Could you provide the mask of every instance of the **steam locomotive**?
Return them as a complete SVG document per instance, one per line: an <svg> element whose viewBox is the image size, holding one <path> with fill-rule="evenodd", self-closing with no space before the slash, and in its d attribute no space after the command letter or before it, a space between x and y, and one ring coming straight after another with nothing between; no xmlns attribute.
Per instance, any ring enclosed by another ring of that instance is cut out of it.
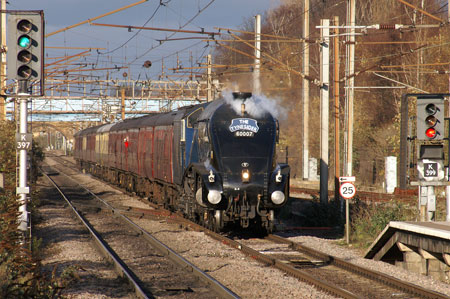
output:
<svg viewBox="0 0 450 299"><path fill-rule="evenodd" d="M289 196L290 169L288 164L276 164L276 146L279 134L278 122L269 110L260 109L258 99L250 93L237 92L225 94L223 98L211 102L180 108L176 111L155 114L85 129L75 134L75 147L74 156L80 168L119 186L175 211L180 211L188 218L216 231L220 231L238 225L243 228L261 229L266 232L272 232L275 218L274 212L285 204Z"/></svg>

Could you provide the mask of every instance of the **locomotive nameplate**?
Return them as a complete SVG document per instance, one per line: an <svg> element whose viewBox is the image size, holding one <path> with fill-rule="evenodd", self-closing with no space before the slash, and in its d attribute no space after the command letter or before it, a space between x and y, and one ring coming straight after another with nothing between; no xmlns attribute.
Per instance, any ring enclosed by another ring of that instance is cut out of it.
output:
<svg viewBox="0 0 450 299"><path fill-rule="evenodd" d="M233 134L237 137L253 137L254 135L254 133L250 131L237 131Z"/></svg>
<svg viewBox="0 0 450 299"><path fill-rule="evenodd" d="M255 119L245 118L238 118L232 120L230 125L229 128L230 132L235 133L233 134L237 137L253 137L255 133L259 132L259 128Z"/></svg>

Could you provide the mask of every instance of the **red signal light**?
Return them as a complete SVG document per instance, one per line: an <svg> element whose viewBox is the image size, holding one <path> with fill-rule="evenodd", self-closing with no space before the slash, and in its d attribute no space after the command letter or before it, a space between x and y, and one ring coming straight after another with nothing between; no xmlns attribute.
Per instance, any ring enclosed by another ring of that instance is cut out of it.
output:
<svg viewBox="0 0 450 299"><path fill-rule="evenodd" d="M437 133L437 131L432 127L430 128L428 128L425 133L428 138L432 139L436 137Z"/></svg>

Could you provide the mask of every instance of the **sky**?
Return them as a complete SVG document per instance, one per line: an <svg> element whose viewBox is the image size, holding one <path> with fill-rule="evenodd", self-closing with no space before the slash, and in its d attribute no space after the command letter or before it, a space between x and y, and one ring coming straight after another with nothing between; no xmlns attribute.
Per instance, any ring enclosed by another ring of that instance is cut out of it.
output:
<svg viewBox="0 0 450 299"><path fill-rule="evenodd" d="M77 63L87 63L96 68L130 65L129 78L144 80L150 79L156 80L162 72L161 63L164 56L164 64L166 68L176 67L177 54L183 66L190 66L191 54L193 63L205 62L205 56L214 50L214 44L205 42L200 39L192 39L180 41L168 41L161 44L158 40L169 38L201 37L207 39L206 35L164 32L132 29L103 27L86 24L52 36L46 39L46 63L51 62L52 58L81 53L84 49L54 49L50 47L93 47L105 49L92 50L89 55L77 61ZM216 27L239 29L245 21L257 14L263 14L270 9L279 5L279 0L148 0L147 2L94 21L94 23L177 29L181 27L186 30L217 31ZM9 0L7 10L44 10L46 34L106 13L136 2L132 0ZM110 78L123 79L124 70L110 71ZM153 63L151 68L144 68L143 64L147 59ZM96 72L100 76L104 76L106 72Z"/></svg>

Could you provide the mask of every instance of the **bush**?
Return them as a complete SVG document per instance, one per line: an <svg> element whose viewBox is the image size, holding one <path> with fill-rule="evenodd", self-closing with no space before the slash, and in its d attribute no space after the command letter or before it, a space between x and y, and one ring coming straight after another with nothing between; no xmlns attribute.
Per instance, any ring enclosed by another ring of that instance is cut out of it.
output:
<svg viewBox="0 0 450 299"><path fill-rule="evenodd" d="M355 244L358 247L367 248L382 231L387 226L390 221L402 221L411 220L415 218L413 210L406 205L401 203L387 203L389 204L371 203L368 204L357 201L352 207L351 212L351 227L352 231L351 236L351 242Z"/></svg>

